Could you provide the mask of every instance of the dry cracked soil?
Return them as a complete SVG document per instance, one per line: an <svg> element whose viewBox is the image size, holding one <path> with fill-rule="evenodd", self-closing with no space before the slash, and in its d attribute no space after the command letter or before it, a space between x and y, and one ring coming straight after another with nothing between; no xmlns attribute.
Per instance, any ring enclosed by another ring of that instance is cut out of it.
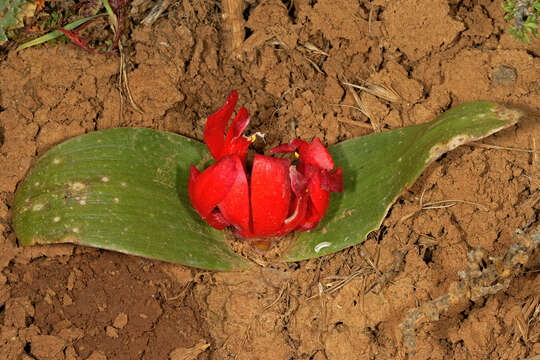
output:
<svg viewBox="0 0 540 360"><path fill-rule="evenodd" d="M288 264L274 264L243 272L211 272L102 250L69 245L20 247L10 226L15 191L37 158L57 143L81 134L111 127L129 126L154 128L201 139L206 116L219 107L231 89L237 89L252 118L247 132L265 132L265 143L254 145L259 152L297 137L308 140L318 136L328 145L374 132L427 122L455 104L476 100L489 100L521 108L528 113L519 124L486 139L482 143L510 148L540 150L540 40L526 46L514 41L505 31L507 27L499 1L388 0L245 0L242 20L246 38L232 54L224 42L222 10L219 2L187 0L175 2L149 27L133 14L123 40L127 63L126 72L133 99L145 112L136 111L118 89L118 56L92 54L68 44L5 51L0 59L0 360L11 359L314 359L525 359L540 354L540 260L536 252L507 289L481 299L456 303L436 321L422 322L417 331L415 353L405 347L398 326L408 310L448 292L449 285L467 265L467 252L480 246L491 256L501 256L513 242L513 231L537 224L540 204L540 154L473 145L462 146L430 165L417 182L398 199L379 231L362 244L323 258ZM381 84L399 93L399 99L391 102L363 92L358 95L371 120L356 108L356 99L343 82ZM458 203L453 207L419 210L420 198L425 202L456 199L482 204ZM341 279L347 279L344 285L326 292Z"/></svg>

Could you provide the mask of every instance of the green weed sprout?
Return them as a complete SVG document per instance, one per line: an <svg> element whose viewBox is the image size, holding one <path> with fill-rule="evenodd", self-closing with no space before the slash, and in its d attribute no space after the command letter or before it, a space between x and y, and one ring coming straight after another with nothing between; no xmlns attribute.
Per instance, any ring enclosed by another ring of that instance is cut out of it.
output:
<svg viewBox="0 0 540 360"><path fill-rule="evenodd" d="M507 14L504 16L505 20L514 20L514 24L511 25L508 31L515 39L527 44L531 43L529 34L536 38L538 37L538 27L540 23L540 0L505 0L501 5L503 9Z"/></svg>

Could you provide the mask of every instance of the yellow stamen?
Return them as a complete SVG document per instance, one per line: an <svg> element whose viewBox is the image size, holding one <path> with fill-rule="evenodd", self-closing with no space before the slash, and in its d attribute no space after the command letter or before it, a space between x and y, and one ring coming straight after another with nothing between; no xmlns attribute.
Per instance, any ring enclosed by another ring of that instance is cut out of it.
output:
<svg viewBox="0 0 540 360"><path fill-rule="evenodd" d="M294 154L296 158L299 158L299 153L295 151Z"/></svg>
<svg viewBox="0 0 540 360"><path fill-rule="evenodd" d="M252 135L249 139L249 141L253 143L256 139L256 135Z"/></svg>

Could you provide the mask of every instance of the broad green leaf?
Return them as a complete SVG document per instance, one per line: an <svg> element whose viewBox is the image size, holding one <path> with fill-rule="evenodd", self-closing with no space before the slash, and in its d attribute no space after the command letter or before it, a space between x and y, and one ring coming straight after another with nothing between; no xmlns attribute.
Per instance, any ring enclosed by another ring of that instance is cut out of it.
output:
<svg viewBox="0 0 540 360"><path fill-rule="evenodd" d="M194 162L200 170L208 165L211 158L204 144L173 134L147 129L122 128L91 133L68 141L52 149L40 158L16 194L14 209L14 226L22 245L69 242L119 251L207 269L228 270L247 268L251 263L231 250L221 233L206 225L191 207L187 192L189 165ZM522 112L504 108L488 101L461 105L447 112L433 122L376 134L344 142L330 148L336 164L343 168L345 192L333 196L327 215L316 230L299 234L283 256L284 261L295 261L325 255L364 241L368 233L378 228L391 205L406 187L411 185L427 165L444 153L468 141L477 140L513 124L520 118Z"/></svg>
<svg viewBox="0 0 540 360"><path fill-rule="evenodd" d="M312 258L335 252L364 241L370 232L378 229L391 206L405 188L411 186L425 168L442 154L464 143L480 139L516 123L522 115L521 111L505 108L490 102L474 102L458 106L446 112L434 121L415 126L397 129L354 139L337 144L329 149L335 163L343 168L344 193L333 194L327 214L319 226L313 231L300 234L292 243L283 257L284 261L295 261Z"/></svg>
<svg viewBox="0 0 540 360"><path fill-rule="evenodd" d="M14 226L20 242L24 245L68 242L113 250L202 268L218 270L232 270L250 267L252 263L232 251L224 239L223 233L208 226L192 208L188 197L187 186L190 164L194 162L200 169L206 166L210 157L204 144L174 134L147 129L120 128L91 133L67 141L53 148L40 158L16 194L14 208Z"/></svg>

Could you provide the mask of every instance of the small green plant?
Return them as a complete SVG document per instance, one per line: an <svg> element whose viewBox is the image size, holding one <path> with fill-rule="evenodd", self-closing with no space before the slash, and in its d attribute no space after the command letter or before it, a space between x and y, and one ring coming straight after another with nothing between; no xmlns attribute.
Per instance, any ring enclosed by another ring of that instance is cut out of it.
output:
<svg viewBox="0 0 540 360"><path fill-rule="evenodd" d="M538 27L540 23L540 0L506 0L501 5L504 11L507 13L504 18L507 20L514 20L514 24L511 25L508 31L515 39L528 44L530 43L530 35L536 38L538 37Z"/></svg>
<svg viewBox="0 0 540 360"><path fill-rule="evenodd" d="M22 23L21 15L25 14L24 8L30 4L25 0L0 0L0 43L4 42L8 40L6 33L7 30L17 27Z"/></svg>

